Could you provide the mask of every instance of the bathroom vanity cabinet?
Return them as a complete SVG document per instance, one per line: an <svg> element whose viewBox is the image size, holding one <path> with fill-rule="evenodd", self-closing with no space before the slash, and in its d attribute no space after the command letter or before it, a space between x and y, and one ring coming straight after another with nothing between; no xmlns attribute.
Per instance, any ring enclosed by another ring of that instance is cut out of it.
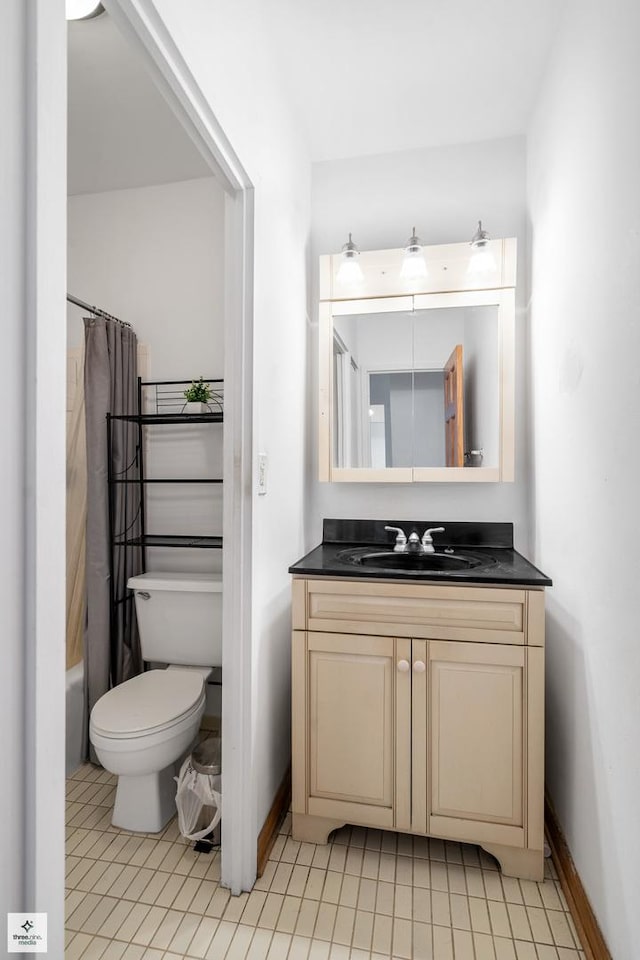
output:
<svg viewBox="0 0 640 960"><path fill-rule="evenodd" d="M538 880L543 878L544 592L541 588L294 576L293 585L292 697L293 703L293 837L299 840L324 843L331 831L346 823L476 843L498 859L504 874Z"/></svg>

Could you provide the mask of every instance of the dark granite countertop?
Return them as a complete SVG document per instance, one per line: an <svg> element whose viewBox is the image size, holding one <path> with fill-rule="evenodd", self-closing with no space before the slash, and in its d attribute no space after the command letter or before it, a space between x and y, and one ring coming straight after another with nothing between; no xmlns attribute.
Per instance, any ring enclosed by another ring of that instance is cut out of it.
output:
<svg viewBox="0 0 640 960"><path fill-rule="evenodd" d="M469 522L340 520L330 519L323 522L323 542L289 568L289 573L300 576L316 576L390 580L413 582L447 582L501 585L517 585L543 587L552 585L552 580L522 556L513 546L513 523L473 523ZM435 550L453 556L467 552L489 561L487 565L457 571L391 570L359 565L340 559L339 554L349 547L367 547L392 550L396 535L384 530L385 525L401 527L408 536L415 530L420 536L429 527L445 526L445 532L433 535Z"/></svg>

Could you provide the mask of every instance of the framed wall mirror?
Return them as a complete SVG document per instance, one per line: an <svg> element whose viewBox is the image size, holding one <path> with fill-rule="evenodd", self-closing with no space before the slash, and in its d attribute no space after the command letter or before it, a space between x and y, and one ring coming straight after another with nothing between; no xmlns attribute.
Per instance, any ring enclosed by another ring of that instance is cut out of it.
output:
<svg viewBox="0 0 640 960"><path fill-rule="evenodd" d="M332 294L320 302L320 479L335 482L511 481L514 469L514 408L515 240L494 241L493 272L484 271L480 279L469 267L471 253L468 243L424 248L432 264L418 291L406 293L408 282L399 279L402 250L362 253L363 280L356 289L340 289L337 278L338 257L321 258L321 292ZM404 290L390 292L393 276ZM385 295L355 297L351 294L366 292Z"/></svg>

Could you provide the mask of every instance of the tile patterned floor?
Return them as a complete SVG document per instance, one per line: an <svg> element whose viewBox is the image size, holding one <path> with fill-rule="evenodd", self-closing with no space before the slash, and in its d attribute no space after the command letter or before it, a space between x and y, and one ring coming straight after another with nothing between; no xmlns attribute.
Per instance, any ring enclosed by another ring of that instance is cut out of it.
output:
<svg viewBox="0 0 640 960"><path fill-rule="evenodd" d="M179 834L174 819L161 835L123 833L109 823L115 790L112 775L86 764L67 782L67 960L351 960L586 960L552 866L547 860L547 878L540 884L502 877L493 860L476 847L359 828L343 828L326 847L296 842L290 837L289 818L284 821L265 872L252 892L233 899L219 884L219 854L197 854Z"/></svg>

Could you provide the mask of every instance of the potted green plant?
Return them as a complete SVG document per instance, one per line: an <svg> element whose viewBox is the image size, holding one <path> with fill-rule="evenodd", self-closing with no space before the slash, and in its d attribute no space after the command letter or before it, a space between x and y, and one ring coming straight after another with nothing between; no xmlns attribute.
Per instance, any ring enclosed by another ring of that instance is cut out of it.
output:
<svg viewBox="0 0 640 960"><path fill-rule="evenodd" d="M184 391L185 403L182 410L183 413L196 414L211 412L208 403L212 396L211 386L200 377L199 380L193 380L190 386Z"/></svg>

